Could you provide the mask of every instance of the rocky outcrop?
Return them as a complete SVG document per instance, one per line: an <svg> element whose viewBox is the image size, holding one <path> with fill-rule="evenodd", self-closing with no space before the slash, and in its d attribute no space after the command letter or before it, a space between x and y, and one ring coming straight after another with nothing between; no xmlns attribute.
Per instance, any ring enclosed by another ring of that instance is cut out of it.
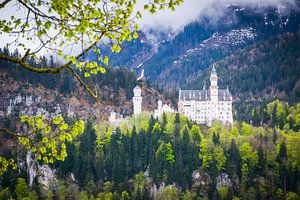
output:
<svg viewBox="0 0 300 200"><path fill-rule="evenodd" d="M46 89L41 86L35 87L25 82L21 82L14 80L4 72L0 70L0 126L3 126L5 119L15 119L15 124L21 115L35 116L36 115L44 115L47 117L53 117L59 114L74 118L80 118L85 121L91 118L98 120L107 120L111 111L113 110L125 116L131 115L133 113L132 108L133 108L131 99L127 100L125 90L120 89L119 93L119 98L117 102L100 100L97 104L87 93L85 93L83 88L77 87L78 91L74 91L74 95L60 93L55 90ZM146 86L142 86L143 105L143 110L153 111L156 107L160 94L155 90ZM110 96L109 88L104 87L97 90L101 100L103 95Z"/></svg>

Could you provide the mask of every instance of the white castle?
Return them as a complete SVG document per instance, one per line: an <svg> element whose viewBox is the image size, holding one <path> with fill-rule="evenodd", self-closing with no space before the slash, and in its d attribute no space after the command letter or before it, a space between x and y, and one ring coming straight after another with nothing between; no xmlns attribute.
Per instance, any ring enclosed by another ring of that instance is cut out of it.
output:
<svg viewBox="0 0 300 200"><path fill-rule="evenodd" d="M133 105L134 115L136 115L142 112L142 103L141 88L138 86L136 86L133 90L134 95L133 100ZM173 113L176 111L168 105L167 104L163 104L161 100L159 98L158 103L158 107L154 112L154 117L157 117L161 115L165 112L166 113Z"/></svg>
<svg viewBox="0 0 300 200"><path fill-rule="evenodd" d="M178 111L180 113L199 124L205 124L210 126L214 120L218 120L230 126L233 122L232 109L232 96L229 91L228 86L225 90L218 89L218 78L215 67L213 66L210 78L210 82L211 84L209 89L207 91L205 88L202 90L179 90Z"/></svg>
<svg viewBox="0 0 300 200"><path fill-rule="evenodd" d="M179 90L178 112L186 116L191 120L199 124L205 124L211 126L213 121L217 120L221 121L224 125L229 125L233 124L232 105L232 96L228 89L218 89L218 77L215 68L213 64L210 80L211 84L209 89L197 90ZM138 114L142 112L142 103L141 88L138 86L136 86L133 91L134 92L133 103L134 111L134 115ZM154 112L154 117L158 117L164 113L173 113L177 112L177 111L167 104L163 104L159 98L157 108Z"/></svg>
<svg viewBox="0 0 300 200"><path fill-rule="evenodd" d="M161 100L159 98L158 102L158 106L157 109L154 110L154 116L155 118L158 117L164 113L175 113L176 111L170 106L166 104L163 104Z"/></svg>

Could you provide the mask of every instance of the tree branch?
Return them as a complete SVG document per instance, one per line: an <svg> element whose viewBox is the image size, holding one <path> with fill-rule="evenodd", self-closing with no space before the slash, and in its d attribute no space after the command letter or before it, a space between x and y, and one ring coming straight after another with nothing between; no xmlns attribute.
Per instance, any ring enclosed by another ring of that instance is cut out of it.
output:
<svg viewBox="0 0 300 200"><path fill-rule="evenodd" d="M30 135L20 135L16 133L15 133L12 131L6 128L4 128L0 127L0 132L5 132L12 136L16 138L20 138L20 137L24 138L28 138L31 142L35 141L27 137Z"/></svg>
<svg viewBox="0 0 300 200"><path fill-rule="evenodd" d="M72 67L71 66L72 62L70 61L65 64L58 67L41 68L37 68L33 67L26 62L25 63L26 58L28 55L30 50L28 49L24 56L21 58L22 59L9 56L2 54L0 54L0 60L5 60L19 64L22 67L27 70L37 73L46 73L59 74L63 69L68 68L76 78L84 87L88 92L95 100L97 103L98 101L97 95L94 94L92 90L88 87L76 72L74 68ZM80 54L76 56L76 59L78 59L91 49L98 43L96 42L94 42L87 48L83 50ZM100 38L104 35L102 34L101 33ZM1 128L0 130L1 132Z"/></svg>
<svg viewBox="0 0 300 200"><path fill-rule="evenodd" d="M10 2L12 0L5 0L4 2L0 4L0 9L1 9L6 6L6 4Z"/></svg>
<svg viewBox="0 0 300 200"><path fill-rule="evenodd" d="M69 66L66 67L72 72L72 73L76 78L83 86L87 91L94 99L97 103L98 101L98 97L85 83L81 78L75 71L74 68L73 68Z"/></svg>
<svg viewBox="0 0 300 200"><path fill-rule="evenodd" d="M61 70L66 67L65 65L59 66L61 67L53 68L37 68L33 67L26 62L22 59L9 56L1 54L0 53L0 58L1 60L5 60L19 64L22 67L27 70L37 73L51 73L56 74L60 73Z"/></svg>

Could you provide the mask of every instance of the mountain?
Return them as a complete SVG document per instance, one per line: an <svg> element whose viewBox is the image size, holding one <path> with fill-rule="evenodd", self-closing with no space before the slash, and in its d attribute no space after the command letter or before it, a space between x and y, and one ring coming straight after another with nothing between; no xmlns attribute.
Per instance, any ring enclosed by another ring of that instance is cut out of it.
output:
<svg viewBox="0 0 300 200"><path fill-rule="evenodd" d="M239 120L244 120L249 121L251 112L252 109L259 105L265 105L269 102L275 99L280 99L291 103L300 101L300 47L300 32L296 33L286 33L265 41L254 44L246 48L238 50L233 54L215 63L218 73L220 87L226 87L227 84L234 97L234 106L236 110L236 118ZM184 88L198 89L203 87L204 84L209 85L209 77L210 69L205 69L198 77L190 81L190 83Z"/></svg>
<svg viewBox="0 0 300 200"><path fill-rule="evenodd" d="M98 44L98 48L101 49L101 52L109 57L109 65L115 67L124 67L130 69L134 71L138 74L140 74L143 64L153 57L153 55L157 53L159 46L172 38L172 34L161 32L157 32L153 30L146 33L142 31L139 32L139 38L131 41L125 41L122 45L121 43L122 51L119 53L111 52L109 45L105 43ZM85 58L89 60L98 61L98 55L93 51L89 51Z"/></svg>
<svg viewBox="0 0 300 200"><path fill-rule="evenodd" d="M279 34L287 32L296 32L299 30L300 18L300 12L292 9L288 15L282 15L279 8L272 8L268 9L263 12L257 12L249 8L243 8L236 6L229 6L225 14L217 22L213 22L208 18L204 18L198 22L194 22L188 25L172 40L161 45L156 53L143 65L145 69L145 75L151 80L166 88L182 87L187 84L192 78L197 77L200 72L213 64L229 55L233 54L238 50L249 46L255 43L269 39Z"/></svg>
<svg viewBox="0 0 300 200"><path fill-rule="evenodd" d="M300 11L298 7L280 6L256 10L249 7L242 7L238 5L228 5L217 19L202 15L198 20L187 25L178 34L162 34L158 32L149 34L141 32L140 38L132 43L124 43L124 51L116 57L112 54L111 66L122 66L136 70L139 74L142 68L146 77L153 83L164 89L176 106L177 95L172 90L181 88L190 89L201 89L205 82L208 87L208 70L213 63L217 63L220 71L220 85L225 88L227 84L232 91L235 100L234 105L236 109L235 119L250 121L250 111L258 105L264 105L276 98L289 101L291 103L299 101L298 87L299 83L299 64L298 60L299 54L299 43L298 39L300 23ZM242 70L232 71L235 67Z"/></svg>
<svg viewBox="0 0 300 200"><path fill-rule="evenodd" d="M32 116L36 115L55 116L59 114L73 118L80 118L86 121L91 118L99 120L107 120L111 111L115 111L124 116L132 115L133 111L132 99L133 95L133 88L138 84L136 75L132 71L122 68L106 68L106 73L95 76L86 80L81 73L81 78L88 84L99 97L99 102L96 102L76 80L70 73L64 72L58 75L48 74L38 74L30 72L15 64L1 60L0 63L0 98L1 102L0 109L0 125L4 127L10 127L15 130L14 122L19 122L19 116L24 115ZM142 84L143 96L143 110L155 110L158 98L161 96L159 92L146 83L138 83ZM44 56L39 63L30 58L28 62L35 67L43 67L56 66L51 57L48 61ZM20 56L17 51L10 53L8 49L4 48L1 53L13 55L17 57Z"/></svg>
<svg viewBox="0 0 300 200"><path fill-rule="evenodd" d="M103 44L99 45L103 53L110 56L110 65L124 67L136 70L138 75L143 68L146 76L153 83L158 84L163 88L167 89L183 87L189 84L190 80L196 78L205 69L209 67L215 62L219 61L241 49L245 48L255 43L267 40L287 32L295 32L299 31L300 17L300 10L296 7L288 7L281 6L255 10L249 7L243 7L231 4L222 9L222 13L217 19L210 16L200 16L198 20L187 25L179 32L175 34L163 33L153 30L149 33L139 32L140 38L131 42L125 42L122 46L123 51L118 54L113 53ZM91 51L87 57L96 61L96 55Z"/></svg>

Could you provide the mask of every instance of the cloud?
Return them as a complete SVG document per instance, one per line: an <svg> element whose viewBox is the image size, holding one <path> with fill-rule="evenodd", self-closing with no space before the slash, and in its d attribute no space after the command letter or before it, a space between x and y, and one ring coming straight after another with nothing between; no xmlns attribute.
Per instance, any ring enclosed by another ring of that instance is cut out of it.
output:
<svg viewBox="0 0 300 200"><path fill-rule="evenodd" d="M143 14L143 19L139 23L144 30L151 29L155 29L163 31L171 30L172 32L176 32L182 28L187 24L198 19L202 16L206 16L215 19L219 18L223 14L226 7L231 4L236 4L244 7L248 7L253 8L259 11L269 7L279 7L283 10L288 10L285 8L289 7L290 8L297 7L296 0L186 0L183 4L176 8L175 12L168 10L159 11L159 12L153 15L144 11ZM143 4L141 0L139 4Z"/></svg>
<svg viewBox="0 0 300 200"><path fill-rule="evenodd" d="M232 4L237 4L241 6L245 6L253 8L257 10L262 10L268 7L280 7L280 9L284 11L291 7L298 7L299 1L297 6L296 0L185 0L185 2L178 7L177 7L175 13L167 9L158 11L156 14L151 14L147 11L143 10L143 6L150 0L137 0L137 10L142 10L143 18L139 22L139 23L143 31L152 30L166 32L171 32L175 33L182 29L184 26L193 21L201 19L204 16L209 17L210 21L218 20L223 15L227 5ZM26 16L26 12L22 11L15 3L11 2L4 11L3 8L0 13L3 19L9 19L11 15L16 15L20 17L22 16ZM2 34L0 42L0 48L13 41L16 38L6 34ZM23 42L32 49L39 46L39 41L27 41L21 38L19 41ZM73 53L75 53L82 49L80 45L78 46L72 46L69 50L71 49ZM39 54L43 55L48 54L47 52L43 51ZM17 47L15 46L11 46L11 50ZM18 51L24 52L20 47Z"/></svg>

